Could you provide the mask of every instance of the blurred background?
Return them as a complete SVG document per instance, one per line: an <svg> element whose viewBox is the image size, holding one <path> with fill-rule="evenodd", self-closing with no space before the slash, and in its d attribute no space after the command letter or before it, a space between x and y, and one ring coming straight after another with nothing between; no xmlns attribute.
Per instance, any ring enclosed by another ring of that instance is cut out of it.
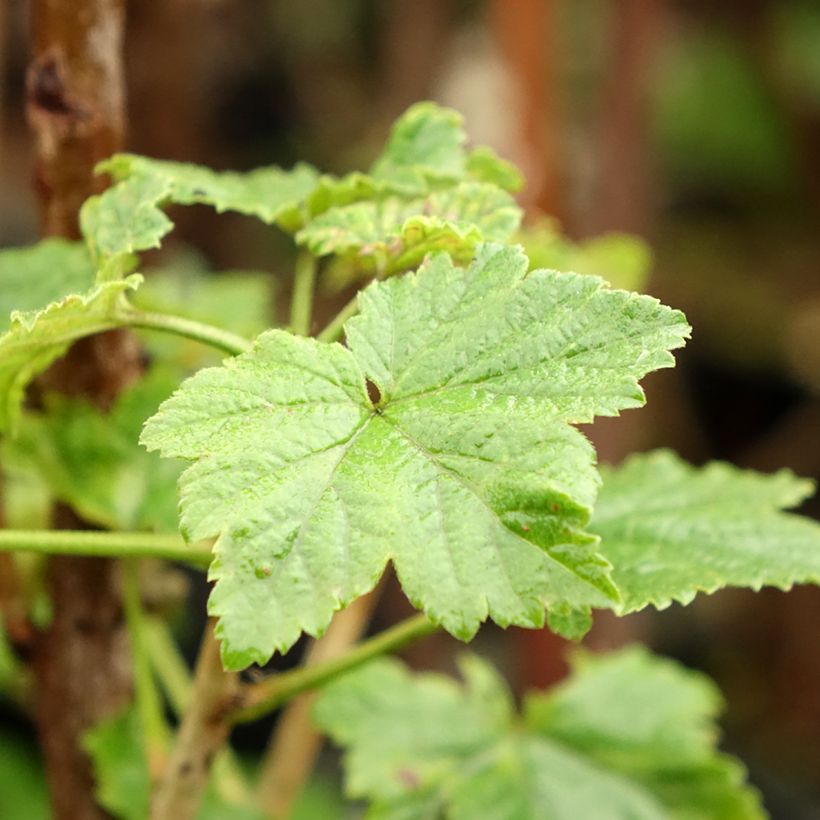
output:
<svg viewBox="0 0 820 820"><path fill-rule="evenodd" d="M695 332L676 367L647 379L648 407L588 429L605 461L616 462L629 452L668 445L696 464L715 457L765 471L787 466L803 476L820 477L820 3L814 0L299 0L127 0L128 150L237 170L305 160L332 172L368 166L396 116L417 99L433 99L462 111L472 142L489 145L521 167L528 183L520 198L532 223L549 216L575 241L617 230L645 239L654 259L646 290L686 312ZM724 746L744 759L774 818L820 818L820 588L798 588L789 593L727 591L690 605L623 619L600 618L584 643L598 649L638 639L713 676L728 699ZM0 247L34 241L37 229L32 183L33 146L22 106L28 43L27 5L13 0L0 4ZM259 223L195 208L179 212L171 250L194 246L214 269L290 270L289 243ZM547 634L516 633L513 640L490 628L479 639L519 690L552 682L563 674L563 644ZM449 666L453 647L444 637L409 653L420 666ZM376 618L382 625L401 616L406 605L397 592L385 597ZM0 766L0 780L21 775ZM801 511L820 516L816 500ZM339 298L327 295L328 315Z"/></svg>

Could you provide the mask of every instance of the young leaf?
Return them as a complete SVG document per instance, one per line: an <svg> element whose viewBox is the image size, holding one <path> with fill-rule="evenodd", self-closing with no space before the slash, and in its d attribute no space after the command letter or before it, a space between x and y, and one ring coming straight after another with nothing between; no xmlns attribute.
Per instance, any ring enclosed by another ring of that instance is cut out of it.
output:
<svg viewBox="0 0 820 820"><path fill-rule="evenodd" d="M322 692L313 711L316 724L345 749L348 794L372 800L372 817L408 820L436 816L464 820L476 817L516 820L578 817L608 820L752 820L763 816L755 793L742 784L743 767L714 749L715 719L720 700L710 681L635 647L617 653L575 661L573 677L552 691L528 696L522 717L513 716L510 695L491 669L474 657L462 662L463 686L436 673L412 675L396 660L382 659L333 683Z"/></svg>
<svg viewBox="0 0 820 820"><path fill-rule="evenodd" d="M0 433L12 426L16 420L27 384L67 350L71 343L79 338L117 326L116 307L124 292L137 288L142 280L141 276L134 274L123 280L102 283L81 294L67 295L39 310L12 313L10 327L0 338Z"/></svg>
<svg viewBox="0 0 820 820"><path fill-rule="evenodd" d="M159 459L138 446L138 437L143 422L173 390L178 381L168 372L155 371L120 395L110 412L104 414L83 400L54 396L47 397L47 413L27 413L23 415L16 437L2 443L3 464L12 473L35 471L46 484L53 498L68 504L90 522L113 529L154 529L167 532L176 532L178 519L175 485L181 469L179 462Z"/></svg>
<svg viewBox="0 0 820 820"><path fill-rule="evenodd" d="M445 249L455 260L466 263L471 259L478 244L483 240L504 241L514 232L520 223L521 211L509 195L495 186L477 183L463 183L446 191L435 192L422 199L405 200L395 197L332 208L313 220L297 234L297 242L306 246L316 255L343 254L354 256L358 265L368 270L375 270L385 275L417 266L428 252Z"/></svg>
<svg viewBox="0 0 820 820"><path fill-rule="evenodd" d="M414 105L404 113L394 125L383 153L374 163L370 173L375 179L387 181L413 194L425 190L429 178L461 179L465 170L465 157L464 144L467 138L462 125L463 119L459 113L451 109L443 108L431 102L423 102Z"/></svg>
<svg viewBox="0 0 820 820"><path fill-rule="evenodd" d="M546 271L527 272L527 261L519 249L487 245L468 269L456 267L445 253L433 257L415 274L372 284L360 297L361 315L346 323L348 348L271 331L259 337L254 351L195 375L145 424L143 442L166 455L195 461L180 481L183 532L193 539L218 536L209 610L218 617L225 665L237 669L291 647L302 632L321 634L335 610L372 588L390 558L411 601L456 636L468 639L488 616L501 624L542 625L545 604L562 616L553 621L577 629L578 619L569 613L618 596L592 540L584 531L598 484L591 445L571 424L643 404L637 378L674 362L668 350L681 346L689 331L683 316L650 298L607 289L600 279Z"/></svg>
<svg viewBox="0 0 820 820"><path fill-rule="evenodd" d="M63 239L51 238L29 247L0 250L0 333L6 332L10 326L10 316L13 311L31 311L40 309L68 294L87 292L94 285L95 271L87 250L82 242L71 242Z"/></svg>
<svg viewBox="0 0 820 820"><path fill-rule="evenodd" d="M698 592L711 593L724 586L759 588L765 585L786 589L796 583L820 583L820 523L781 511L797 505L813 492L813 484L784 470L770 476L742 470L725 463L713 463L700 469L689 466L668 450L630 457L621 468L602 470L604 481L589 529L602 537L601 550L613 564L613 576L622 594L621 611L630 612L651 604L662 609L673 601L688 604Z"/></svg>
<svg viewBox="0 0 820 820"><path fill-rule="evenodd" d="M186 205L205 204L214 207L218 212L233 211L254 216L269 224L275 224L303 201L316 185L319 173L307 165L297 165L291 172L275 167L262 168L246 173L218 172L196 165L151 159L129 154L118 154L98 166L98 171L110 173L118 183L100 195L90 198L82 208L81 225L93 253L100 261L160 246L161 239L172 229L172 223L160 209L169 203Z"/></svg>

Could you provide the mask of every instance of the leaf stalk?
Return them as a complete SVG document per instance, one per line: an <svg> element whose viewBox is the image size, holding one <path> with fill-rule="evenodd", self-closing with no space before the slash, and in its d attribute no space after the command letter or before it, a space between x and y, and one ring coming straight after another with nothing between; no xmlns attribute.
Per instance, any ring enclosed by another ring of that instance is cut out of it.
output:
<svg viewBox="0 0 820 820"><path fill-rule="evenodd" d="M20 551L59 555L71 555L91 557L148 557L181 562L205 569L211 562L211 551L203 544L189 545L178 535L170 534L69 530L26 530L0 529L0 552Z"/></svg>

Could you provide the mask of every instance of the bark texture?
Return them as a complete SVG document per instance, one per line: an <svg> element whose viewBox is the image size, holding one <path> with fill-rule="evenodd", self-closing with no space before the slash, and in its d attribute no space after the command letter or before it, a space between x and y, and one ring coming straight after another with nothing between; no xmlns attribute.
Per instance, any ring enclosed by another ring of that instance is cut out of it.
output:
<svg viewBox="0 0 820 820"><path fill-rule="evenodd" d="M121 58L124 9L122 0L36 0L32 4L32 54L27 76L27 115L36 139L35 189L39 199L41 231L44 236L79 237L78 214L83 201L104 185L92 172L96 163L122 147L124 123L123 67ZM110 559L53 558L48 565L48 585L53 607L52 623L35 641L32 660L36 683L36 717L51 792L54 818L69 820L97 820L108 816L94 801L91 767L79 741L87 728L122 708L131 697L130 661L120 593L119 565ZM45 388L75 395L82 394L103 409L140 372L139 349L126 332L116 331L79 342L42 380ZM55 509L55 527L76 527L83 525L69 509Z"/></svg>

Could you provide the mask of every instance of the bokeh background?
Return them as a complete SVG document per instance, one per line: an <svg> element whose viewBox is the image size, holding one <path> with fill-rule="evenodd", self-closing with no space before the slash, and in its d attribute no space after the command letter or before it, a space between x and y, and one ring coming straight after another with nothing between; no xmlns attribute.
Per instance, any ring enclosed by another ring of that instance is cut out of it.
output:
<svg viewBox="0 0 820 820"><path fill-rule="evenodd" d="M696 464L715 457L764 471L788 466L803 476L820 477L820 3L812 0L192 0L127 0L128 149L160 157L241 169L306 160L334 173L368 165L393 119L415 100L434 99L463 111L472 141L490 145L522 168L529 183L521 197L531 222L549 216L574 240L620 230L645 238L654 256L648 291L685 310L696 332L675 368L647 380L648 407L591 428L602 459L615 462L631 451L669 445ZM820 819L820 589L798 587L790 593L728 591L659 613L600 620L584 643L602 649L638 639L713 676L727 697L724 746L744 759L773 816L787 820ZM32 143L22 107L28 42L27 4L11 0L0 4L0 247L36 239ZM171 250L194 247L214 269L241 268L287 272L291 263L286 243L263 225L194 208L180 212ZM511 638L489 628L479 640L519 690L561 678L565 646L549 634L517 633ZM420 666L449 666L453 647L442 637L409 653ZM406 605L397 592L386 596L376 618L382 625L401 616ZM0 782L30 775L0 764ZM25 735L29 728L9 717L10 731ZM340 297L329 294L322 304L329 315ZM239 740L251 749L260 739L250 732ZM819 515L820 504L811 501L802 512Z"/></svg>

